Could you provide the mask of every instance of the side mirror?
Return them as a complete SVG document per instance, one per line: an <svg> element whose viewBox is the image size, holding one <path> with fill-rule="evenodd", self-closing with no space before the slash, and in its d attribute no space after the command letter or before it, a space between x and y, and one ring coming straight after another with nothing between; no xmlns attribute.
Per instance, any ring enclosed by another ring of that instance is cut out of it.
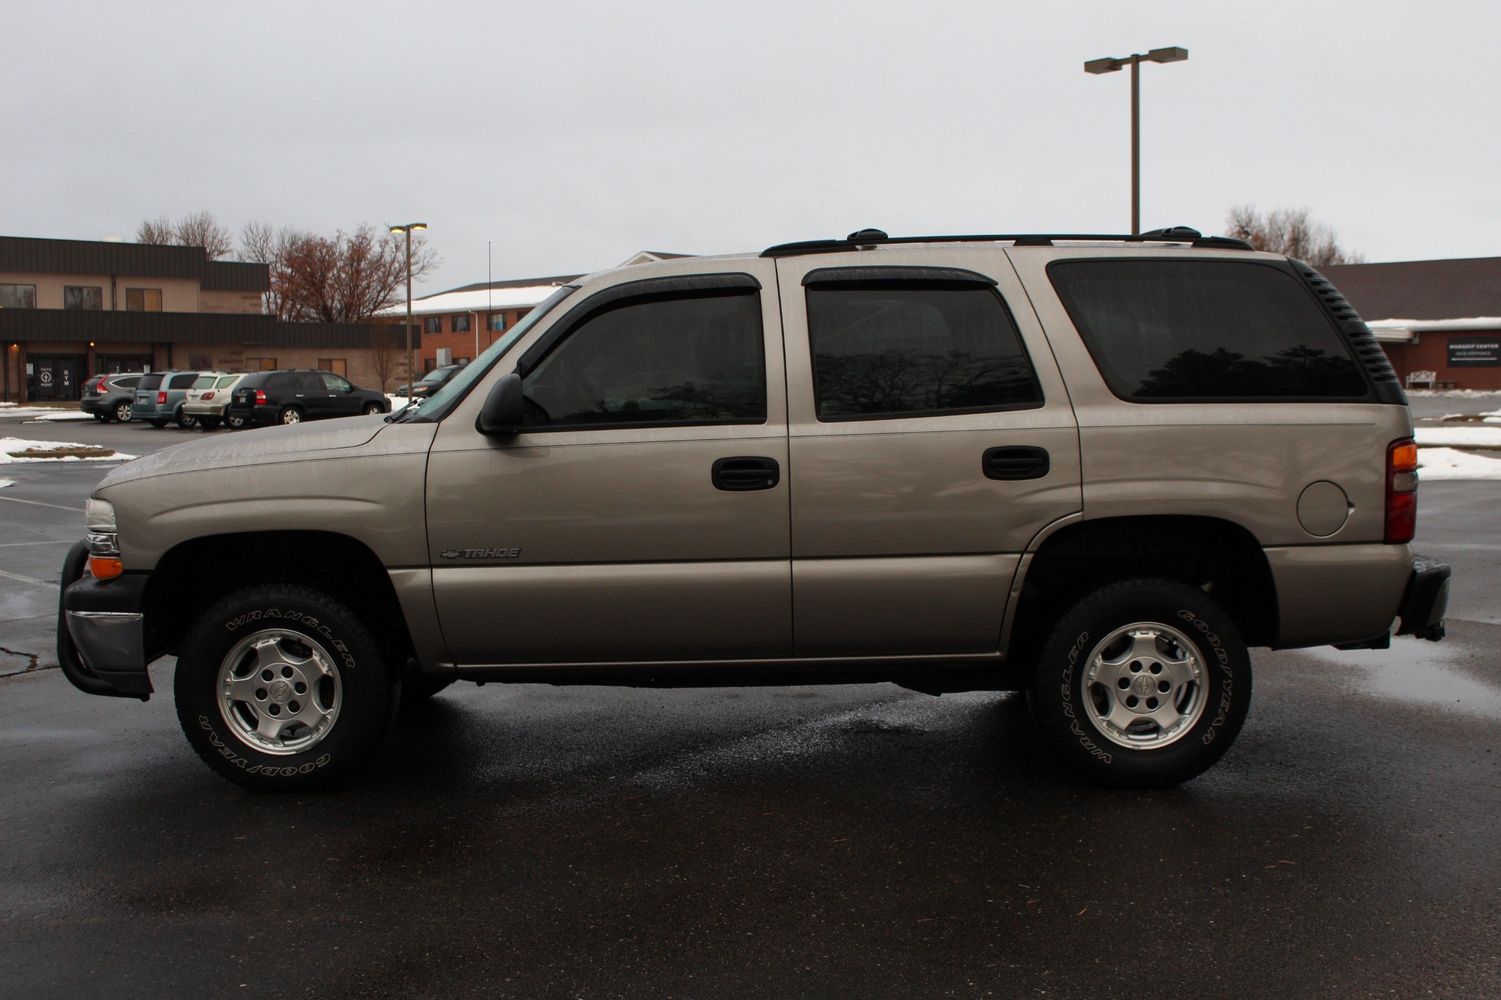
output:
<svg viewBox="0 0 1501 1000"><path fill-rule="evenodd" d="M518 373L513 372L504 376L493 385L486 398L477 423L478 431L488 436L509 436L519 432L523 424L524 415L522 378Z"/></svg>

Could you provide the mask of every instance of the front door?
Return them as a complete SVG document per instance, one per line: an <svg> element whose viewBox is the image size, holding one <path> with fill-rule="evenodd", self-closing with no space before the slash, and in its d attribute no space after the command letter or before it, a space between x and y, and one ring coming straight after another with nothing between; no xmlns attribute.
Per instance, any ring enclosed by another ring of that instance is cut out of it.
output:
<svg viewBox="0 0 1501 1000"><path fill-rule="evenodd" d="M1039 323L1003 253L990 248L934 252L919 266L878 266L862 252L793 257L778 261L787 354L790 437L795 650L799 655L983 654L996 652L1012 581L1023 552L1044 527L1081 510L1079 443L1074 413Z"/></svg>
<svg viewBox="0 0 1501 1000"><path fill-rule="evenodd" d="M31 398L37 401L75 400L81 397L81 385L86 376L84 371L85 357L81 355L34 355L29 357L32 367L30 384Z"/></svg>
<svg viewBox="0 0 1501 1000"><path fill-rule="evenodd" d="M564 315L524 339L474 392L482 395L503 372L522 371L527 417L522 432L504 438L481 435L472 417L443 420L430 454L427 488L428 536L439 619L452 659L460 665L554 662L583 663L786 656L791 650L788 469L782 348L772 265L759 261L725 272L628 282L581 292Z"/></svg>

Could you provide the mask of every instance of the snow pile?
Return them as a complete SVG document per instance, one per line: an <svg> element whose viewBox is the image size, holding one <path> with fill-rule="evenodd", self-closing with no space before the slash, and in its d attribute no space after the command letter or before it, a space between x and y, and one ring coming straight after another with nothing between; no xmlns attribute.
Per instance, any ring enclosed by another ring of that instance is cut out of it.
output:
<svg viewBox="0 0 1501 1000"><path fill-rule="evenodd" d="M63 449L87 449L98 447L84 443L30 440L8 437L0 437L0 464L39 462L106 461L121 461L133 459L137 456L116 452L107 456L90 457L70 456L53 458L41 457L13 457L12 453L21 453L31 449L42 451L51 451Z"/></svg>
<svg viewBox="0 0 1501 1000"><path fill-rule="evenodd" d="M1495 458L1480 454L1442 447L1422 448L1419 453L1419 471L1420 481L1427 482L1442 480L1501 480L1501 458Z"/></svg>
<svg viewBox="0 0 1501 1000"><path fill-rule="evenodd" d="M1420 447L1479 448L1491 448L1501 450L1501 426L1471 426L1420 427L1415 430L1415 439Z"/></svg>
<svg viewBox="0 0 1501 1000"><path fill-rule="evenodd" d="M28 420L52 422L54 421L93 420L93 416L80 410L20 406L13 402L0 403L0 417L13 417Z"/></svg>

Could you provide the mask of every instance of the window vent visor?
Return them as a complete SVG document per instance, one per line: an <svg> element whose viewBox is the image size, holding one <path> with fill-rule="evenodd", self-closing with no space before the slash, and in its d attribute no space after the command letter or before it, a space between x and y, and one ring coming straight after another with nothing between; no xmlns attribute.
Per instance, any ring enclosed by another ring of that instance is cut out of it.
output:
<svg viewBox="0 0 1501 1000"><path fill-rule="evenodd" d="M1366 324L1345 297L1331 282L1306 262L1295 260L1289 261L1306 282L1351 348L1373 383L1377 398L1384 403L1406 405L1407 401L1399 379L1386 354Z"/></svg>

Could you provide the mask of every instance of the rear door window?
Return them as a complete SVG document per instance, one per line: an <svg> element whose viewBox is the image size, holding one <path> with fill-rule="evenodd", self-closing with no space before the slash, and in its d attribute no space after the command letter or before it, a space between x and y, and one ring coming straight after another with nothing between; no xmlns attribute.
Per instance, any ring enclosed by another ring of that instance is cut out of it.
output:
<svg viewBox="0 0 1501 1000"><path fill-rule="evenodd" d="M164 377L160 374L148 374L143 376L138 386L139 390L153 390L159 388Z"/></svg>
<svg viewBox="0 0 1501 1000"><path fill-rule="evenodd" d="M1269 264L1220 260L1079 260L1054 262L1048 269L1049 277L1111 391L1120 398L1140 402L1182 402L1224 400L1307 400L1360 398L1369 395L1369 388L1347 345L1308 288L1294 274Z"/></svg>
<svg viewBox="0 0 1501 1000"><path fill-rule="evenodd" d="M1043 400L1033 369L1009 310L994 289L986 286L952 287L940 281L906 280L823 280L816 271L809 279L806 295L817 414L820 421L875 419L1039 407Z"/></svg>

